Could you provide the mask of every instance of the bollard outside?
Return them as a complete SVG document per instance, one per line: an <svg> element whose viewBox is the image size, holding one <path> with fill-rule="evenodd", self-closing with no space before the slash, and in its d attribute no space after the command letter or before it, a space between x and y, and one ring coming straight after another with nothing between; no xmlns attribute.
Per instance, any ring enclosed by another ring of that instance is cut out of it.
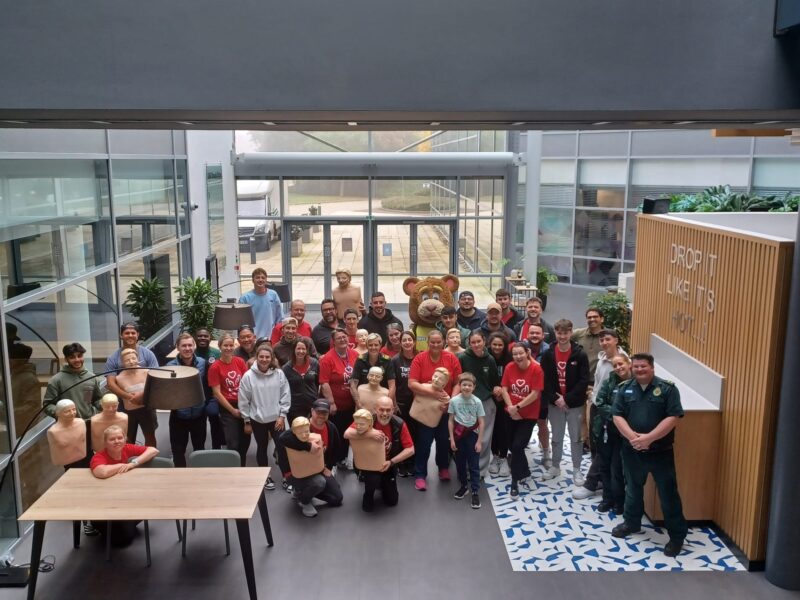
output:
<svg viewBox="0 0 800 600"><path fill-rule="evenodd" d="M250 264L255 264L257 260L256 255L256 239L253 235L249 239L250 260Z"/></svg>

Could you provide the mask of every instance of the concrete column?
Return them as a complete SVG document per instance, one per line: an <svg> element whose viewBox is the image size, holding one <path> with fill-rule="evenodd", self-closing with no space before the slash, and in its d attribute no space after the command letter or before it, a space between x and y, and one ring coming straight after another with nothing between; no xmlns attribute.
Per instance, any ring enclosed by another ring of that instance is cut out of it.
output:
<svg viewBox="0 0 800 600"><path fill-rule="evenodd" d="M542 139L542 131L527 131L527 143L525 151L526 157L526 193L523 246L524 262L524 275L530 281L536 281L536 273L538 265L538 234L539 212L540 178Z"/></svg>

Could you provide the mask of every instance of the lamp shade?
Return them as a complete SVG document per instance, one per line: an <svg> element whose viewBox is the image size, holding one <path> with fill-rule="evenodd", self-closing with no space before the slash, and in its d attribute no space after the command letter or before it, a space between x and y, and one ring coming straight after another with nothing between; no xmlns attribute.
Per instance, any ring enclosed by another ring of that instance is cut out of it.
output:
<svg viewBox="0 0 800 600"><path fill-rule="evenodd" d="M173 410L193 407L205 402L205 398L200 373L196 368L187 366L165 366L155 370L150 370L146 379L143 393L145 406L156 409Z"/></svg>
<svg viewBox="0 0 800 600"><path fill-rule="evenodd" d="M219 303L215 308L213 324L214 328L228 331L237 330L243 325L254 326L255 321L251 305L247 304L229 303Z"/></svg>
<svg viewBox="0 0 800 600"><path fill-rule="evenodd" d="M291 297L290 288L288 283L280 282L268 282L267 285L268 289L272 289L277 293L281 303L286 303L291 301Z"/></svg>

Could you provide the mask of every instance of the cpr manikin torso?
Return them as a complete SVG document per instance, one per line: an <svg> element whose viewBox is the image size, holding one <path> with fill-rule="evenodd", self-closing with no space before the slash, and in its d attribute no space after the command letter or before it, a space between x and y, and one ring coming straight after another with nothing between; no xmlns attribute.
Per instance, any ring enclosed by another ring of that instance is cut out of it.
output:
<svg viewBox="0 0 800 600"><path fill-rule="evenodd" d="M364 305L362 300L360 287L351 285L351 276L349 271L341 270L336 273L337 282L340 285L332 290L333 298L336 305L338 319L344 320L344 313L347 309L352 308L361 314L364 309Z"/></svg>
<svg viewBox="0 0 800 600"><path fill-rule="evenodd" d="M127 437L128 423L128 414L118 412L118 406L119 404L117 396L109 393L103 396L101 400L102 412L91 417L90 423L92 447L94 452L100 452L105 448L104 431L109 427L113 425L119 426Z"/></svg>
<svg viewBox="0 0 800 600"><path fill-rule="evenodd" d="M86 457L87 452L86 445L86 425L84 420L77 418L77 411L74 403L70 400L60 400L56 405L57 422L48 429L47 436L50 450L51 460L54 465L63 466L72 464Z"/></svg>
<svg viewBox="0 0 800 600"><path fill-rule="evenodd" d="M364 435L373 429L373 417L371 413L363 409L355 411L353 418L356 430L359 435L349 438L353 453L355 467L361 470L372 471L381 471L385 462L386 451L385 446L385 435L383 440L377 440L369 435Z"/></svg>
<svg viewBox="0 0 800 600"><path fill-rule="evenodd" d="M389 390L380 385L385 371L380 367L371 367L368 373L368 383L358 386L358 408L363 408L373 414L376 412L376 405L378 398L389 395Z"/></svg>
<svg viewBox="0 0 800 600"><path fill-rule="evenodd" d="M121 371L116 377L116 383L120 388L129 393L137 393L143 391L148 371L145 369L135 369L137 370ZM139 367L137 351L132 349L123 351L122 360L123 367L128 368ZM129 401L123 398L123 404L126 411L141 409L144 404Z"/></svg>
<svg viewBox="0 0 800 600"><path fill-rule="evenodd" d="M446 407L447 402L435 396L423 394L415 394L410 413L411 417L423 424L430 427L434 427L438 425L444 412L442 407ZM434 371L430 384L436 392L441 392L450 380L450 372L446 368L440 367Z"/></svg>
<svg viewBox="0 0 800 600"><path fill-rule="evenodd" d="M297 417L292 421L291 430L298 440L311 443L311 451L302 451L286 448L287 456L292 474L296 478L300 479L321 473L325 468L321 435L310 432L310 421L304 417Z"/></svg>

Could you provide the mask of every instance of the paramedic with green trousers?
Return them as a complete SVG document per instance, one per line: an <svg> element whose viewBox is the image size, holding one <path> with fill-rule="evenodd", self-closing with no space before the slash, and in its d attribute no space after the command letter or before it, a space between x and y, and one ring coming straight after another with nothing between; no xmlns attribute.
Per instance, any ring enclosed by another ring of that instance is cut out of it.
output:
<svg viewBox="0 0 800 600"><path fill-rule="evenodd" d="M674 431L678 419L684 415L678 390L674 383L655 376L653 355L639 352L632 357L633 378L618 386L612 412L615 425L623 437L622 459L626 485L623 521L612 530L612 536L623 538L641 531L641 520L644 510L643 492L648 473L652 474L657 488L669 540L664 549L665 555L673 557L679 555L688 530L678 490L673 451Z"/></svg>

